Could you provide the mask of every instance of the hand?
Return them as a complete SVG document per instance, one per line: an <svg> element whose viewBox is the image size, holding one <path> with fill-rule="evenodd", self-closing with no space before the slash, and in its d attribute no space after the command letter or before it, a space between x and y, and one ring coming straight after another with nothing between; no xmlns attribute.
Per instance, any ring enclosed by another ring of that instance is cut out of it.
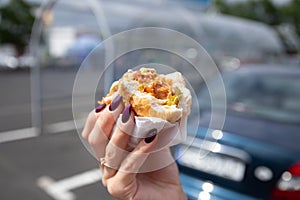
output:
<svg viewBox="0 0 300 200"><path fill-rule="evenodd" d="M159 151L159 154L153 156L149 154L154 150L159 138L156 132L152 130L149 137L141 140L133 150L128 146L134 126L134 112L132 112L130 103L124 108L121 97L117 96L110 105L101 105L89 114L85 127L82 133L82 137L87 140L93 149L97 157L101 164L100 168L103 174L102 178L102 182L112 196L118 199L125 200L145 200L149 199L182 200L186 199L179 180L179 172L168 147ZM148 166L155 164L154 160L170 161L167 166L159 167L153 171Z"/></svg>

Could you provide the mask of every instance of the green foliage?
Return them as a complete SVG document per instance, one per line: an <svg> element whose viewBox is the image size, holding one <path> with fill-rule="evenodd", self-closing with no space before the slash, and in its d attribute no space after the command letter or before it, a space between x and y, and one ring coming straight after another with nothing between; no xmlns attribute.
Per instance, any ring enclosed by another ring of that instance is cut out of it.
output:
<svg viewBox="0 0 300 200"><path fill-rule="evenodd" d="M288 23L293 25L297 32L300 36L300 0L292 0L288 3L282 6L275 6L272 0L254 0L242 1L244 2L239 1L235 3L229 3L225 0L215 0L214 5L217 10L222 13L258 21L263 22L270 25L279 25L283 23Z"/></svg>
<svg viewBox="0 0 300 200"><path fill-rule="evenodd" d="M32 26L34 22L34 17L32 13L32 6L23 0L11 0L8 4L0 8L1 23L0 26L0 44L13 44L20 55L23 53L25 48L28 44L31 32Z"/></svg>
<svg viewBox="0 0 300 200"><path fill-rule="evenodd" d="M279 15L278 11L276 7L272 2L271 0L251 0L242 2L230 3L226 3L226 1L222 0L216 0L215 3L216 8L221 12L225 14L235 15L236 16L263 22L269 24L273 25L277 25L280 23L279 19Z"/></svg>
<svg viewBox="0 0 300 200"><path fill-rule="evenodd" d="M300 35L300 1L298 0L292 0L290 3L284 6L280 9L280 11L282 18L282 22L293 24L296 30L298 35Z"/></svg>

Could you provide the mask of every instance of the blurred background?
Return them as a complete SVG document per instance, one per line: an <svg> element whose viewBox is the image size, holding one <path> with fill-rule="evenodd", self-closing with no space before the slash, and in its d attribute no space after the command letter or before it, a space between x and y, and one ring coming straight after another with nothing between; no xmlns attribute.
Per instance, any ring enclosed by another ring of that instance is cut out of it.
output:
<svg viewBox="0 0 300 200"><path fill-rule="evenodd" d="M227 98L227 114L223 130L209 129L211 103L205 82L194 74L190 63L178 56L162 50L146 49L133 51L119 57L111 63L103 83L97 88L95 102L108 90L108 86L130 68L147 63L156 63L173 67L176 71L182 71L194 90L200 104L200 125L196 124L192 114L189 120L189 126L197 129L197 138L190 149L178 161L184 190L190 199L300 199L300 121L300 11L300 1L295 0L109 0L74 1L70 0L0 0L0 86L1 90L0 107L0 199L37 199L62 200L85 199L112 199L101 184L97 161L89 154L81 143L77 131L82 129L88 112L95 107L88 102L91 93L95 93L94 86L87 84L83 90L76 93L77 122L75 127L72 111L72 96L73 86L78 69L89 53L100 44L99 56L85 61L82 67L86 80L97 79L97 71L108 52L104 47L101 51L101 42L113 35L130 29L144 27L157 27L168 28L186 34L202 45L216 64L218 70L210 74L212 82L217 73L221 72L224 82ZM208 157L194 161L196 149L210 153ZM195 49L188 49L186 53L191 60L198 55ZM180 154L185 143L174 148L174 154ZM179 48L184 47L182 43L170 40ZM216 149L211 147L210 142L214 142ZM155 39L161 39L158 34ZM218 92L217 84L214 89Z"/></svg>

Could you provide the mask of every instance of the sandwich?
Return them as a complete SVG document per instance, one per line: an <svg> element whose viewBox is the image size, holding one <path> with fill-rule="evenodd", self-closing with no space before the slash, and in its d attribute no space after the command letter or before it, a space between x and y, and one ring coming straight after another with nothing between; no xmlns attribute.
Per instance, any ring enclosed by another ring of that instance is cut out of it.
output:
<svg viewBox="0 0 300 200"><path fill-rule="evenodd" d="M190 108L192 101L190 92L187 88L184 80L180 72L176 72L168 74L158 74L154 68L142 68L136 71L129 70L117 81L113 83L108 94L99 101L100 104L110 104L115 96L120 95L123 97L123 103L126 105L131 104L134 111L138 117L153 117L162 119L172 123L178 122L182 118L187 116L190 112Z"/></svg>

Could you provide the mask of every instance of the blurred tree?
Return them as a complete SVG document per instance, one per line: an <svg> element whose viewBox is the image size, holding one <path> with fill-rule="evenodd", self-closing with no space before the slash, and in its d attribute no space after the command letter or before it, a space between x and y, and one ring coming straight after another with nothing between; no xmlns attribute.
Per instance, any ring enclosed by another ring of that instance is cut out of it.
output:
<svg viewBox="0 0 300 200"><path fill-rule="evenodd" d="M214 0L214 6L216 10L222 13L227 14L258 21L274 26L283 42L287 53L291 54L295 54L299 52L297 37L291 39L290 36L291 31L288 35L280 30L280 27L294 27L289 29L293 32L295 30L299 38L300 35L300 0L291 0L282 5L275 5L272 0L258 0L238 1L218 0Z"/></svg>
<svg viewBox="0 0 300 200"><path fill-rule="evenodd" d="M229 3L225 0L215 0L214 4L217 10L222 13L227 14L233 15L241 17L255 20L263 22L272 25L278 25L284 23L292 24L295 28L299 36L300 34L300 0L293 0L281 6L275 6L272 0L254 0L242 1L244 2L239 1L235 3Z"/></svg>
<svg viewBox="0 0 300 200"><path fill-rule="evenodd" d="M32 27L35 19L32 13L33 6L29 4L23 0L10 0L9 3L0 8L0 14L1 18L0 25L0 44L12 44L17 49L18 55L22 55L25 49L28 45Z"/></svg>
<svg viewBox="0 0 300 200"><path fill-rule="evenodd" d="M262 13L263 15L261 17L263 22L264 22L271 25L279 25L281 23L280 18L279 10L274 4L272 0L262 0L262 6L264 11Z"/></svg>
<svg viewBox="0 0 300 200"><path fill-rule="evenodd" d="M300 36L300 1L298 0L292 0L290 3L285 5L281 7L280 12L280 13L282 17L282 22L290 24L293 24L298 35Z"/></svg>
<svg viewBox="0 0 300 200"><path fill-rule="evenodd" d="M215 0L215 6L218 11L225 14L234 15L240 17L254 20L263 22L272 25L278 25L280 22L279 10L277 8L273 3L271 0L259 0L239 1L235 3L227 3L227 1L223 0Z"/></svg>

